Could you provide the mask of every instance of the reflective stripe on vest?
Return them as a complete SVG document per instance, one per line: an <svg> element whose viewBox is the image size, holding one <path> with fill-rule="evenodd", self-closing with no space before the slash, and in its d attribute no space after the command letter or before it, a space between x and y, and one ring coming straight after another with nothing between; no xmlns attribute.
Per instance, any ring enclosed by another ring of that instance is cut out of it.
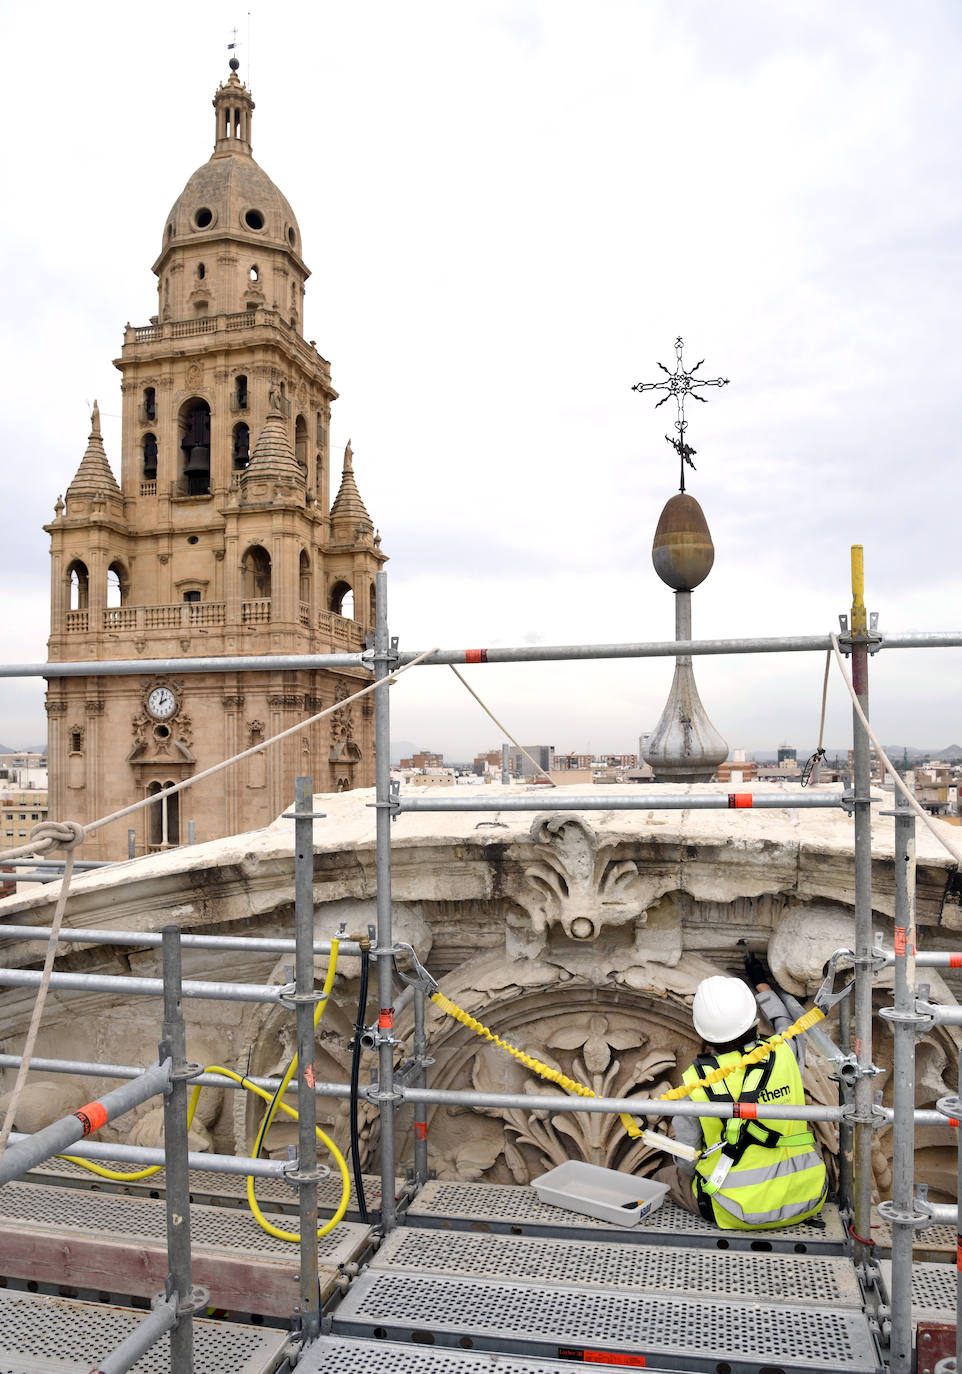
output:
<svg viewBox="0 0 962 1374"><path fill-rule="evenodd" d="M699 1118L708 1150L698 1162L692 1191L710 1205L718 1227L754 1229L784 1225L811 1217L822 1207L827 1189L826 1171L805 1121ZM785 1105L804 1105L805 1097L797 1062L789 1046L782 1044L762 1064L738 1070L711 1089L695 1088L691 1094L692 1101L756 1101L761 1111L766 1100ZM686 1083L702 1076L706 1066L725 1065L741 1057L738 1051L705 1062L704 1057L684 1073ZM727 1156L733 1159L729 1169L717 1171L719 1163ZM710 1183L713 1172L718 1182Z"/></svg>

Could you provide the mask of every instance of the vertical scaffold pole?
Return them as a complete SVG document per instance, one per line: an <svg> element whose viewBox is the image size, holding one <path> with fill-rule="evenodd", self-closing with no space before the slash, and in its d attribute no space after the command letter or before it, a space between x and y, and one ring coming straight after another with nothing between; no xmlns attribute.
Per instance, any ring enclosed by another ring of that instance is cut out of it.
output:
<svg viewBox="0 0 962 1374"><path fill-rule="evenodd" d="M501 750L501 781L502 785L508 785L510 781L509 752L509 747L507 743L502 743Z"/></svg>
<svg viewBox="0 0 962 1374"><path fill-rule="evenodd" d="M393 1082L394 1039L393 974L393 934L391 880L391 854L390 711L389 688L375 692L375 761L377 924L378 1050L378 1090L380 1119L381 1207L382 1226L386 1235L396 1226L395 1187L395 1098ZM392 671L396 656L392 651L388 628L387 577L383 571L376 574L376 619L374 649L375 680L380 681Z"/></svg>
<svg viewBox="0 0 962 1374"><path fill-rule="evenodd" d="M303 1342L309 1345L320 1334L320 1300L318 1284L317 1216L317 1144L316 1129L314 1000L315 992L313 943L314 935L313 874L313 778L299 776L295 781L294 833L295 845L295 1025L298 1065L298 1181L300 1256L299 1304Z"/></svg>
<svg viewBox="0 0 962 1374"><path fill-rule="evenodd" d="M889 1215L892 1225L891 1374L910 1374L912 1367L912 1336L911 1299L914 1221L915 1039L916 1035L915 984L916 921L915 912L915 816L905 798L897 793L895 825L895 909L894 938L895 968L894 1049L893 1073L894 1091L892 1210Z"/></svg>
<svg viewBox="0 0 962 1374"><path fill-rule="evenodd" d="M856 1260L864 1264L870 1256L871 1215L871 1171L873 1084L871 1075L873 1047L872 1028L872 854L870 784L871 774L870 741L853 707L855 887L855 947L854 1044L858 1073L855 1089L854 1178L854 1232L856 1239ZM863 547L857 544L851 548L852 589L851 632L852 677L854 689L865 717L869 716L867 617L864 599Z"/></svg>
<svg viewBox="0 0 962 1374"><path fill-rule="evenodd" d="M421 986L414 988L414 1023L413 1056L418 1065L414 1083L419 1088L425 1088L427 1084L426 1064L427 1042L425 1026L425 991ZM427 1119L427 1103L415 1102L413 1115L415 1180L419 1189L428 1181Z"/></svg>
<svg viewBox="0 0 962 1374"><path fill-rule="evenodd" d="M162 930L163 1017L160 1059L171 1059L170 1084L164 1099L164 1127L166 1218L168 1255L168 1272L165 1295L169 1299L177 1297L177 1320L170 1330L170 1368L194 1374L194 1358L192 1317L193 1303L191 1263L190 1196L188 1157L186 1036L182 1007L182 967L179 926L167 925Z"/></svg>

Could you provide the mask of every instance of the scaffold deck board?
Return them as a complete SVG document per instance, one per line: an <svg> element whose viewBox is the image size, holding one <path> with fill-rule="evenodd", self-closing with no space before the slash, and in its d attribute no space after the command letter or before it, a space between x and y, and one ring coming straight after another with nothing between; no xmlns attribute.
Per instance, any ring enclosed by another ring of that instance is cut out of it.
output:
<svg viewBox="0 0 962 1374"><path fill-rule="evenodd" d="M853 1265L847 1257L725 1252L664 1245L627 1245L611 1240L527 1237L403 1227L393 1231L371 1261L371 1268L466 1278L499 1279L569 1286L576 1275L581 1287L655 1294L676 1293L689 1297L722 1298L730 1296L738 1300L862 1309L862 1296Z"/></svg>
<svg viewBox="0 0 962 1374"><path fill-rule="evenodd" d="M912 1321L914 1325L921 1321L932 1321L955 1322L958 1271L955 1264L923 1262L912 1262ZM880 1266L884 1285L887 1293L891 1296L892 1272L892 1260L882 1260Z"/></svg>
<svg viewBox="0 0 962 1374"><path fill-rule="evenodd" d="M38 1166L24 1177L28 1181L63 1187L80 1187L89 1192L121 1193L132 1196L160 1198L165 1194L165 1171L145 1179L115 1180L105 1179L66 1159L53 1159ZM247 1209L246 1177L215 1172L211 1170L190 1170L190 1191L192 1203L234 1206ZM261 1205L270 1204L271 1210L294 1214L297 1210L297 1195L294 1187L279 1179L258 1179L255 1194ZM319 1213L330 1216L340 1202L341 1180L336 1169L329 1178L320 1182L317 1188ZM365 1198L369 1211L379 1211L381 1198L381 1176L363 1175ZM350 1200L346 1216L347 1220L359 1220L355 1187L352 1179ZM117 1172L137 1172L136 1165L96 1161ZM403 1185L397 1180L396 1187L398 1193Z"/></svg>
<svg viewBox="0 0 962 1374"><path fill-rule="evenodd" d="M531 1187L436 1180L424 1185L405 1213L410 1225L448 1229L487 1230L511 1234L561 1236L591 1233L631 1243L689 1245L702 1249L747 1250L762 1253L847 1253L847 1239L837 1208L827 1203L817 1218L781 1230L751 1231L721 1230L667 1201L640 1225L625 1228L542 1203Z"/></svg>
<svg viewBox="0 0 962 1374"><path fill-rule="evenodd" d="M339 1337L322 1337L305 1352L297 1366L297 1374L573 1374L576 1367L567 1359L544 1359L434 1346L405 1345L381 1340L368 1341Z"/></svg>
<svg viewBox="0 0 962 1374"><path fill-rule="evenodd" d="M87 1374L139 1324L145 1313L128 1308L87 1303L56 1297L0 1290L0 1370L5 1374ZM288 1339L284 1331L234 1323L194 1319L195 1367L206 1374L271 1374L281 1365ZM132 1374L171 1374L168 1337L164 1336L132 1366Z"/></svg>
<svg viewBox="0 0 962 1374"><path fill-rule="evenodd" d="M162 1201L16 1182L0 1189L0 1272L11 1277L137 1297L151 1297L163 1288L167 1272L165 1205ZM190 1212L194 1282L210 1290L212 1305L232 1312L287 1317L298 1299L298 1244L278 1240L262 1230L253 1216L232 1208L196 1206ZM326 1297L339 1275L339 1266L359 1259L370 1241L371 1227L345 1221L318 1242L320 1284ZM296 1230L289 1217L264 1213L278 1228Z"/></svg>
<svg viewBox="0 0 962 1374"><path fill-rule="evenodd" d="M716 1374L721 1365L730 1374L756 1374L760 1368L776 1368L783 1374L834 1373L878 1374L881 1360L863 1313L830 1307L793 1307L761 1301L712 1300L676 1294L661 1296L569 1286L435 1276L370 1269L355 1280L333 1315L333 1332L338 1335L503 1352L584 1363L632 1364L651 1370L691 1369Z"/></svg>

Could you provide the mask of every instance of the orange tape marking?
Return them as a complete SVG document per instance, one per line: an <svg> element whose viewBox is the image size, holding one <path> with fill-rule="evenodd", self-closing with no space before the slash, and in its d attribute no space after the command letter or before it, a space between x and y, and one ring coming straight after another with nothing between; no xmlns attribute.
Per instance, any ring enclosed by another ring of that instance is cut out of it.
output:
<svg viewBox="0 0 962 1374"><path fill-rule="evenodd" d="M487 662L487 649L465 650L465 663L482 663Z"/></svg>
<svg viewBox="0 0 962 1374"><path fill-rule="evenodd" d="M100 1101L92 1101L73 1113L82 1125L84 1137L100 1129L108 1120L108 1114L106 1109Z"/></svg>
<svg viewBox="0 0 962 1374"><path fill-rule="evenodd" d="M427 1122L414 1122L414 1136L415 1140L422 1141L427 1140L428 1136Z"/></svg>
<svg viewBox="0 0 962 1374"><path fill-rule="evenodd" d="M379 1029L391 1029L394 1024L394 1012L393 1008L379 1010L378 1025Z"/></svg>
<svg viewBox="0 0 962 1374"><path fill-rule="evenodd" d="M728 795L728 805L729 809L753 808L753 794L749 793L733 793Z"/></svg>
<svg viewBox="0 0 962 1374"><path fill-rule="evenodd" d="M741 1103L735 1102L733 1110L733 1117L740 1119L757 1119L757 1115L758 1111L757 1104L745 1103Z"/></svg>

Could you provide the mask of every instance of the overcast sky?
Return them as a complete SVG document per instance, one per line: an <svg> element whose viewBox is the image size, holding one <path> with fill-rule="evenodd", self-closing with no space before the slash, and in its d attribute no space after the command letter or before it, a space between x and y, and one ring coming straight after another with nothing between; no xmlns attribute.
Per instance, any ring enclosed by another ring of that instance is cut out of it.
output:
<svg viewBox="0 0 962 1374"><path fill-rule="evenodd" d="M851 603L849 546L864 544L867 600L887 630L956 628L960 596L958 435L962 240L962 9L956 0L733 0L321 2L262 6L246 9L167 3L5 6L2 34L6 212L3 217L4 538L0 550L6 654L11 661L43 661L48 620L47 521L85 451L91 399L99 397L109 458L119 474L119 355L124 321L143 324L156 309L154 262L169 207L213 145L212 97L237 23L242 73L255 94L254 155L294 205L310 269L304 332L331 361L337 391L331 449L353 440L358 484L389 556L391 628L404 649L671 638L674 598L655 576L649 550L660 509L677 487L677 464L664 438L673 417L629 388L674 361L673 338L684 334L687 359L731 383L688 411L697 466L688 483L706 513L717 551L714 572L692 598L695 637L826 633ZM565 750L630 751L659 718L672 666L667 660L465 670L513 734ZM819 727L821 655L697 660L696 677L712 721L733 748L812 747ZM873 661L872 714L884 740L936 748L962 741L959 651L890 651ZM459 758L500 743L499 735L446 667L413 672L392 693L394 736ZM45 738L41 685L0 682L0 741L16 745ZM846 747L851 709L833 680L825 742Z"/></svg>

